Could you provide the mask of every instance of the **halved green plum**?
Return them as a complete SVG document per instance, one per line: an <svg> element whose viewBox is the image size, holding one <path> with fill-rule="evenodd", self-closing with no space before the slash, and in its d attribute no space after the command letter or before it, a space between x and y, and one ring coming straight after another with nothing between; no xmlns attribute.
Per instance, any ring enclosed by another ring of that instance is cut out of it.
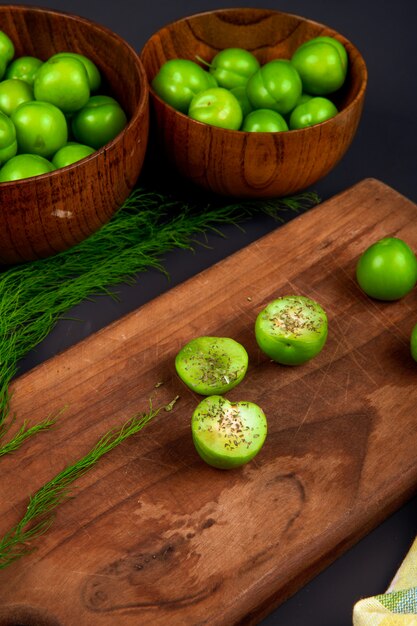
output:
<svg viewBox="0 0 417 626"><path fill-rule="evenodd" d="M265 309L259 313L255 325L255 334L257 342L262 351L276 362L287 365L296 365L304 363L317 355L322 349L327 339L328 327L327 315L321 306L316 302L305 296L292 295L279 298L269 303Z"/></svg>
<svg viewBox="0 0 417 626"><path fill-rule="evenodd" d="M175 365L178 375L189 388L202 395L222 394L231 389L241 382L246 373L248 365L248 355L244 347L239 343L231 338L221 337L202 336L191 340L178 353L175 360Z"/></svg>
<svg viewBox="0 0 417 626"><path fill-rule="evenodd" d="M221 396L213 395L202 400L193 413L191 424L193 441L196 449L201 458L211 466L221 469L230 469L238 467L247 463L257 455L263 446L267 433L267 421L263 410L255 403L244 401L233 403Z"/></svg>

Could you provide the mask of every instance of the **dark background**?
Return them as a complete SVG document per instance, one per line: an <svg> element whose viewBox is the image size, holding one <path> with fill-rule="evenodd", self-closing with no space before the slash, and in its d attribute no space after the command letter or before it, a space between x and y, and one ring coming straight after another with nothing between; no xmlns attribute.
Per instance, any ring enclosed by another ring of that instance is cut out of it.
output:
<svg viewBox="0 0 417 626"><path fill-rule="evenodd" d="M417 3L413 0L400 0L388 2L357 0L338 2L334 0L264 0L217 2L210 0L177 1L171 0L108 1L102 0L44 0L37 2L24 1L13 4L39 5L79 14L109 27L127 40L139 52L148 37L166 23L191 13L223 7L244 6L271 8L304 16L332 27L348 38L359 48L368 66L369 81L364 112L357 136L344 159L326 178L314 187L323 200L367 177L377 177L417 203L416 163L417 117ZM358 598L383 592L408 549L416 531L417 499L413 499L261 623L265 626L351 626L352 605ZM133 286L122 285L116 289L120 297L120 303L103 297L97 302L83 303L70 313L81 321L61 321L45 341L22 362L20 372L25 371L182 281L276 227L275 223L262 215L250 221L244 232L232 227L225 229L226 238L209 237L210 248L197 248L195 253L175 251L167 255L165 264L170 274L170 280L153 271L142 274Z"/></svg>

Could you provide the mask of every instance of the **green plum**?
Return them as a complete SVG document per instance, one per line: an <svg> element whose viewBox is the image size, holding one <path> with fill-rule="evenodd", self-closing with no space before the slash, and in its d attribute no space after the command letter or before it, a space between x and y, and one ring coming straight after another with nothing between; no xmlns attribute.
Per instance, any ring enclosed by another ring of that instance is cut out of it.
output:
<svg viewBox="0 0 417 626"><path fill-rule="evenodd" d="M15 53L14 44L10 38L5 32L0 30L0 60L2 58L6 65L13 59Z"/></svg>
<svg viewBox="0 0 417 626"><path fill-rule="evenodd" d="M88 75L86 70L82 62L72 57L54 58L50 59L41 66L36 74L34 82L34 93L36 100L48 102L56 106L65 113L69 113L77 111L87 104L90 96L90 91Z"/></svg>
<svg viewBox="0 0 417 626"><path fill-rule="evenodd" d="M8 79L0 82L0 110L7 115L10 116L20 104L32 101L34 98L33 91L30 85L24 81L17 79Z"/></svg>
<svg viewBox="0 0 417 626"><path fill-rule="evenodd" d="M159 97L175 109L183 113L187 113L192 99L198 93L213 87L213 77L196 63L186 59L173 59L164 63L157 74L152 81L152 87Z"/></svg>
<svg viewBox="0 0 417 626"><path fill-rule="evenodd" d="M40 156L32 154L20 154L7 161L0 170L0 182L14 181L53 172L55 168L48 160Z"/></svg>
<svg viewBox="0 0 417 626"><path fill-rule="evenodd" d="M100 95L96 95L90 97L86 105L79 111L74 116L72 120L72 130L74 137L78 142L92 147L96 149L100 148L115 138L123 129L127 123L127 119L123 110L116 100L110 96Z"/></svg>
<svg viewBox="0 0 417 626"><path fill-rule="evenodd" d="M20 153L26 153L35 154L47 158L51 157L58 150L67 142L68 131L66 119L62 111L52 104L47 102L32 101L20 104L13 113L11 117L16 129L17 140Z"/></svg>
<svg viewBox="0 0 417 626"><path fill-rule="evenodd" d="M322 97L312 97L305 102L297 105L290 115L289 125L291 130L306 128L325 121L335 116L338 112L337 108L329 99Z"/></svg>
<svg viewBox="0 0 417 626"><path fill-rule="evenodd" d="M243 117L241 108L235 96L229 91L223 88L218 87L209 89L201 92L194 96L190 104L188 115L193 119L211 125L226 129L234 130L238 130L241 125Z"/></svg>
<svg viewBox="0 0 417 626"><path fill-rule="evenodd" d="M273 360L284 365L298 365L304 363L317 355L322 349L327 339L328 329L327 315L321 306L316 302L305 296L292 295L281 297L271 302L258 314L255 325L255 334L256 340L261 350Z"/></svg>
<svg viewBox="0 0 417 626"><path fill-rule="evenodd" d="M243 117L244 119L253 109L246 92L246 85L244 86L239 86L231 89L230 92L234 95L238 102L241 108Z"/></svg>
<svg viewBox="0 0 417 626"><path fill-rule="evenodd" d="M242 381L246 373L248 365L248 355L244 347L236 341L227 337L218 337L205 336L192 339L178 353L175 360L175 368L180 378L190 389L202 395L210 395L224 393L234 387Z"/></svg>
<svg viewBox="0 0 417 626"><path fill-rule="evenodd" d="M0 165L4 163L16 155L17 151L16 131L13 123L9 117L0 111Z"/></svg>
<svg viewBox="0 0 417 626"><path fill-rule="evenodd" d="M302 85L300 77L297 71L290 61L283 59L278 59L264 64L248 81L247 86L247 95L254 109L271 109L276 111L281 114L287 113L293 109L302 92Z"/></svg>
<svg viewBox="0 0 417 626"><path fill-rule="evenodd" d="M339 54L344 70L347 71L348 63L348 55L345 46L339 41L335 38L328 36L319 36L314 39L314 42L318 43L322 42L330 44L334 46L337 50Z"/></svg>
<svg viewBox="0 0 417 626"><path fill-rule="evenodd" d="M0 57L0 80L2 79L6 71L6 61Z"/></svg>
<svg viewBox="0 0 417 626"><path fill-rule="evenodd" d="M300 96L296 103L294 108L309 101L309 100L313 98L313 96L309 94L303 92Z"/></svg>
<svg viewBox="0 0 417 626"><path fill-rule="evenodd" d="M53 165L57 168L65 167L74 163L94 153L96 151L89 146L81 144L74 142L69 142L58 150L53 157L52 160Z"/></svg>
<svg viewBox="0 0 417 626"><path fill-rule="evenodd" d="M11 62L6 69L5 78L10 79L16 79L21 80L32 86L37 72L43 63L40 59L30 56L22 56Z"/></svg>
<svg viewBox="0 0 417 626"><path fill-rule="evenodd" d="M219 86L227 89L231 89L241 86L245 86L249 78L259 69L260 65L258 61L254 55L248 51L240 48L228 48L217 53L211 62L209 71L215 78Z"/></svg>
<svg viewBox="0 0 417 626"><path fill-rule="evenodd" d="M87 57L81 54L73 52L66 51L64 52L60 52L50 57L49 61L56 59L65 58L72 58L80 61L83 65L87 73L89 83L90 91L95 93L99 88L101 84L101 76L99 71L96 65Z"/></svg>
<svg viewBox="0 0 417 626"><path fill-rule="evenodd" d="M243 122L241 130L248 132L279 132L288 130L288 126L284 118L278 113L270 109L258 109L253 111L247 115Z"/></svg>
<svg viewBox="0 0 417 626"><path fill-rule="evenodd" d="M367 295L378 300L391 301L400 299L412 290L417 281L417 259L410 247L401 239L393 237L388 237L378 241L366 249L359 259L356 270L356 276L360 287Z"/></svg>
<svg viewBox="0 0 417 626"><path fill-rule="evenodd" d="M255 403L243 401L233 403L220 395L213 395L202 400L193 413L191 423L192 437L196 450L202 459L210 465L219 469L230 469L239 467L249 462L259 453L265 441L267 433L267 421L263 410Z"/></svg>
<svg viewBox="0 0 417 626"><path fill-rule="evenodd" d="M295 52L291 59L291 62L298 72L301 78L304 90L313 95L326 95L339 89L343 84L345 80L347 72L347 54L341 53L341 48L344 48L341 43L328 37L320 37L310 40L301 45Z"/></svg>

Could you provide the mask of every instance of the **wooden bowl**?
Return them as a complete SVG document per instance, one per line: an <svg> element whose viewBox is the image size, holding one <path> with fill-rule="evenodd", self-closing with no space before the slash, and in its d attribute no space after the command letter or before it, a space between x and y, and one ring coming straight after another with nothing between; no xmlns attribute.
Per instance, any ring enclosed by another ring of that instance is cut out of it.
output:
<svg viewBox="0 0 417 626"><path fill-rule="evenodd" d="M271 10L247 9L220 10L194 15L169 24L154 34L144 46L140 55L150 82L164 62L175 57L196 60L196 54L209 62L218 51L228 47L241 47L253 52L261 64L277 58L290 58L298 46L307 40L320 35L334 36L345 45L349 58L349 71L345 84L338 94L331 95L340 112L334 118L310 128L280 133L253 133L225 130L195 121L178 112L164 102L150 88L151 100L155 121L153 129L169 160L182 175L205 188L224 195L243 197L268 197L289 195L306 188L327 174L343 156L355 135L363 105L367 80L366 65L359 51L344 37L328 27L300 17Z"/></svg>
<svg viewBox="0 0 417 626"><path fill-rule="evenodd" d="M86 238L107 221L128 196L140 173L147 145L149 112L147 79L138 55L124 40L109 30L82 18L54 11L20 6L0 6L0 28L7 33L15 44L16 56L31 55L45 60L54 53L69 50L84 54L97 64L109 92L118 100L128 116L128 125L113 141L81 161L48 174L19 181L0 184L0 263L7 264L46 257L68 248Z"/></svg>

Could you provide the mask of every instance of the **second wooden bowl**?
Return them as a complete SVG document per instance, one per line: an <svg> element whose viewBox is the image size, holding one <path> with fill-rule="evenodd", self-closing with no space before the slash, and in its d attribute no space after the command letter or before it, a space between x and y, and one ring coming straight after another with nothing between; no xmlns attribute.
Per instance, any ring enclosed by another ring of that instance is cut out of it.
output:
<svg viewBox="0 0 417 626"><path fill-rule="evenodd" d="M113 141L81 161L48 174L18 181L0 184L0 263L7 264L47 257L70 247L89 236L109 219L126 198L137 180L143 163L148 137L148 90L146 76L138 55L124 40L109 30L82 18L54 11L18 6L0 6L0 25L13 41L16 49L16 56L31 55L45 60L54 53L61 51L72 51L84 54L97 64L109 91L121 104L128 116L128 125Z"/></svg>
<svg viewBox="0 0 417 626"><path fill-rule="evenodd" d="M349 58L349 72L345 85L335 98L340 114L325 122L306 129L279 133L252 133L226 130L200 123L180 113L164 103L151 88L151 99L155 115L155 133L169 160L181 174L201 186L220 194L242 197L270 197L291 194L306 188L327 174L342 158L354 137L362 111L367 80L366 64L356 47L344 37L328 27L300 17L271 10L253 9L227 9L194 15L167 25L152 36L141 51L141 58L150 82L166 60L184 58L195 60L198 55L209 62L219 50L230 47L244 48L254 53L262 65L275 58L289 58L300 44L319 35L334 36L345 45Z"/></svg>

